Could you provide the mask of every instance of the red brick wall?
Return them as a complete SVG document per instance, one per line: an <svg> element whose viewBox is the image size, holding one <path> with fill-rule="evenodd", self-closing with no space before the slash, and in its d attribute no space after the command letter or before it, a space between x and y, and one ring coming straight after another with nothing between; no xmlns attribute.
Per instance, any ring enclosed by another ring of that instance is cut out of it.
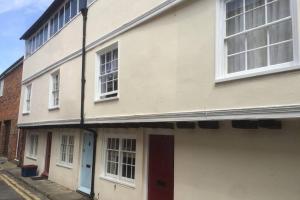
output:
<svg viewBox="0 0 300 200"><path fill-rule="evenodd" d="M5 130L4 126L4 122L10 120L11 122L11 128L9 137L8 154L8 158L11 160L15 159L17 144L18 129L17 126L19 108L20 100L21 89L22 73L22 66L19 66L7 75L4 79L4 89L3 96L0 97L0 125L1 123L0 132L0 155L3 155L4 147Z"/></svg>

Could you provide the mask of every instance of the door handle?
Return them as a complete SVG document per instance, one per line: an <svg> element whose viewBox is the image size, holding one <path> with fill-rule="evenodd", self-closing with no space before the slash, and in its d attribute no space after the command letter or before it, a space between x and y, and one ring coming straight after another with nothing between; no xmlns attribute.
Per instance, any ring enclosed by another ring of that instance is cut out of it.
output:
<svg viewBox="0 0 300 200"><path fill-rule="evenodd" d="M90 165L86 165L87 168L91 168L91 166Z"/></svg>
<svg viewBox="0 0 300 200"><path fill-rule="evenodd" d="M156 182L156 186L160 188L165 188L166 186L166 182L162 180L157 180Z"/></svg>

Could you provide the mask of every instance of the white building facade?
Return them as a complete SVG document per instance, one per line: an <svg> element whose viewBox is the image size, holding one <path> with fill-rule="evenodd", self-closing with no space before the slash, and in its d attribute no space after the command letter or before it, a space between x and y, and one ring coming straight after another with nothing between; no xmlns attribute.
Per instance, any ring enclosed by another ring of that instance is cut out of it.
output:
<svg viewBox="0 0 300 200"><path fill-rule="evenodd" d="M299 199L300 137L299 133L300 101L299 85L300 81L299 44L299 34L300 6L298 0L151 0L139 1L129 0L89 1L86 36L86 62L84 104L84 124L80 124L81 119L82 33L83 20L80 12L81 0L54 1L36 23L26 31L22 37L26 42L26 57L24 61L22 94L19 118L19 126L27 131L27 136L24 163L38 165L39 174L71 189L80 191L100 200L192 200L200 199L219 200L266 200Z"/></svg>

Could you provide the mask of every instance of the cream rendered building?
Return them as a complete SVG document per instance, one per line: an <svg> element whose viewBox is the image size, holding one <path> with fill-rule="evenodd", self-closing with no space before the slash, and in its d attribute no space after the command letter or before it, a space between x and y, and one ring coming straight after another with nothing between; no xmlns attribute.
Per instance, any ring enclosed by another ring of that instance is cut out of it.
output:
<svg viewBox="0 0 300 200"><path fill-rule="evenodd" d="M255 200L300 200L300 167L300 61L299 57L300 3L296 0L102 0L88 1L88 12L86 36L86 62L84 104L84 124L80 124L81 115L82 37L83 18L80 13L81 1L76 0L66 1L55 0L37 22L30 27L22 37L26 42L26 57L24 61L22 98L20 107L19 126L27 131L27 138L24 163L38 165L39 174L71 189L80 191L100 200Z"/></svg>

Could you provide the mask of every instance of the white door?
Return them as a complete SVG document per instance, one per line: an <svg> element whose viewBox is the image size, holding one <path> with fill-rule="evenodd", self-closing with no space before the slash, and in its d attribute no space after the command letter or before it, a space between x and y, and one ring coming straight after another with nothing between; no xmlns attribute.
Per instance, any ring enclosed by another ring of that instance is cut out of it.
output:
<svg viewBox="0 0 300 200"><path fill-rule="evenodd" d="M80 186L79 190L87 194L90 194L91 188L92 174L93 154L93 150L94 138L92 133L86 132L84 134L83 140L82 153L81 172L80 182Z"/></svg>

